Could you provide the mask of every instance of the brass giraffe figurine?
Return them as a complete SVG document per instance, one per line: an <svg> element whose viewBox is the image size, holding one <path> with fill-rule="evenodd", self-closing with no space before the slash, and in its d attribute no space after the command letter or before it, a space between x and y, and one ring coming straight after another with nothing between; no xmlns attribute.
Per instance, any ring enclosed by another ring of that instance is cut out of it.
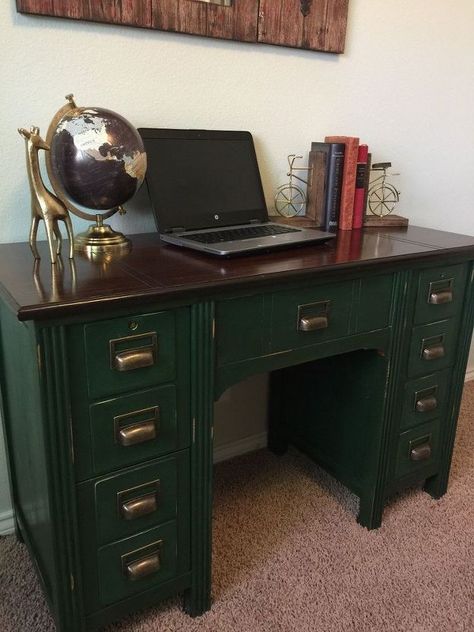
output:
<svg viewBox="0 0 474 632"><path fill-rule="evenodd" d="M38 151L42 149L49 152L49 145L41 138L39 127L32 126L29 131L23 128L18 129L20 135L24 137L26 144L27 170L31 193L31 207L32 219L29 238L29 243L35 259L40 259L36 243L39 220L44 220L52 264L57 262L57 257L61 250L61 233L58 226L59 219L65 223L69 241L69 258L72 259L74 255L74 244L72 223L67 209L58 197L52 193L44 186L39 165Z"/></svg>

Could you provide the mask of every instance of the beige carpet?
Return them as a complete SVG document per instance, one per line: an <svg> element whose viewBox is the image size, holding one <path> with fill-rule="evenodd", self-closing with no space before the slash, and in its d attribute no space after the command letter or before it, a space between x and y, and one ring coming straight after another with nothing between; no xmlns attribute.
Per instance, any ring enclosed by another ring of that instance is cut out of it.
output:
<svg viewBox="0 0 474 632"><path fill-rule="evenodd" d="M386 509L382 529L370 532L356 524L356 499L296 452L279 459L263 450L217 466L214 512L214 538L213 609L194 621L181 612L179 600L174 600L108 628L109 632L224 632L305 631L332 632L474 632L474 383L470 383L465 390L449 490L440 501L435 501L420 490L411 490L395 498ZM46 632L54 630L23 547L8 537L0 539L0 632Z"/></svg>

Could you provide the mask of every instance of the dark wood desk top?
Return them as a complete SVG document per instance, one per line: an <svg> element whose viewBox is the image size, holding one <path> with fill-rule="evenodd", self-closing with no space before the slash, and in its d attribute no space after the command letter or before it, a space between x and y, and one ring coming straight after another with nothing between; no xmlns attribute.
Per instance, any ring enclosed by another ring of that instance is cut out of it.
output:
<svg viewBox="0 0 474 632"><path fill-rule="evenodd" d="M435 259L441 255L457 254L474 259L474 237L410 226L401 228L371 229L339 232L337 239L322 245L297 248L230 259L222 259L183 249L162 245L157 234L132 235L133 251L123 259L108 263L92 262L77 254L73 264L63 256L61 265L51 266L45 243L39 244L42 260L35 265L29 246L25 243L0 245L0 292L21 320L53 318L89 311L103 310L108 307L126 307L141 306L158 300L202 296L219 290L269 286L276 281L305 279L337 270L360 270L376 266L402 263L407 260ZM63 244L63 252L67 252L67 247Z"/></svg>

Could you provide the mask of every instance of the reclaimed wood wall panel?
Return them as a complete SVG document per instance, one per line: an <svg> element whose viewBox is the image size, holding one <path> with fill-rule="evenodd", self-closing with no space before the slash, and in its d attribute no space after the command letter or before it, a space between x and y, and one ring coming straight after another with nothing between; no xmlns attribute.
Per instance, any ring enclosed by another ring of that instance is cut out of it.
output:
<svg viewBox="0 0 474 632"><path fill-rule="evenodd" d="M134 26L249 42L256 42L331 52L343 52L347 22L348 0L233 0L230 8L196 0L17 0L17 10L21 12Z"/></svg>
<svg viewBox="0 0 474 632"><path fill-rule="evenodd" d="M253 42L257 41L258 0L234 0L234 4L230 7L220 6L192 0L153 0L153 26L158 29L233 40Z"/></svg>
<svg viewBox="0 0 474 632"><path fill-rule="evenodd" d="M300 48L331 52L343 52L344 48L348 8L348 0L306 0L306 2L299 0L260 0L258 42Z"/></svg>

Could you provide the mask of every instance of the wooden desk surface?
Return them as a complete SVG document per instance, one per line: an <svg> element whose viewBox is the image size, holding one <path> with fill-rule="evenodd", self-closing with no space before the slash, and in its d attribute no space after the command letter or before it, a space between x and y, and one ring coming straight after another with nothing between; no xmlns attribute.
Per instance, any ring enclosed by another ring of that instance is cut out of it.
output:
<svg viewBox="0 0 474 632"><path fill-rule="evenodd" d="M63 255L62 265L50 266L45 242L39 245L42 258L36 266L27 243L7 244L0 245L0 292L21 320L42 319L104 309L111 306L127 307L140 306L158 300L192 297L232 288L269 286L276 281L305 279L336 271L365 269L369 267L402 263L407 260L434 259L440 255L459 254L474 256L474 237L411 226L402 228L370 229L339 232L337 239L322 245L296 248L229 259L218 258L188 250L162 245L156 233L132 235L133 248L131 253L122 259L108 263L92 262L77 254L73 264ZM63 252L67 252L67 246L63 244Z"/></svg>

